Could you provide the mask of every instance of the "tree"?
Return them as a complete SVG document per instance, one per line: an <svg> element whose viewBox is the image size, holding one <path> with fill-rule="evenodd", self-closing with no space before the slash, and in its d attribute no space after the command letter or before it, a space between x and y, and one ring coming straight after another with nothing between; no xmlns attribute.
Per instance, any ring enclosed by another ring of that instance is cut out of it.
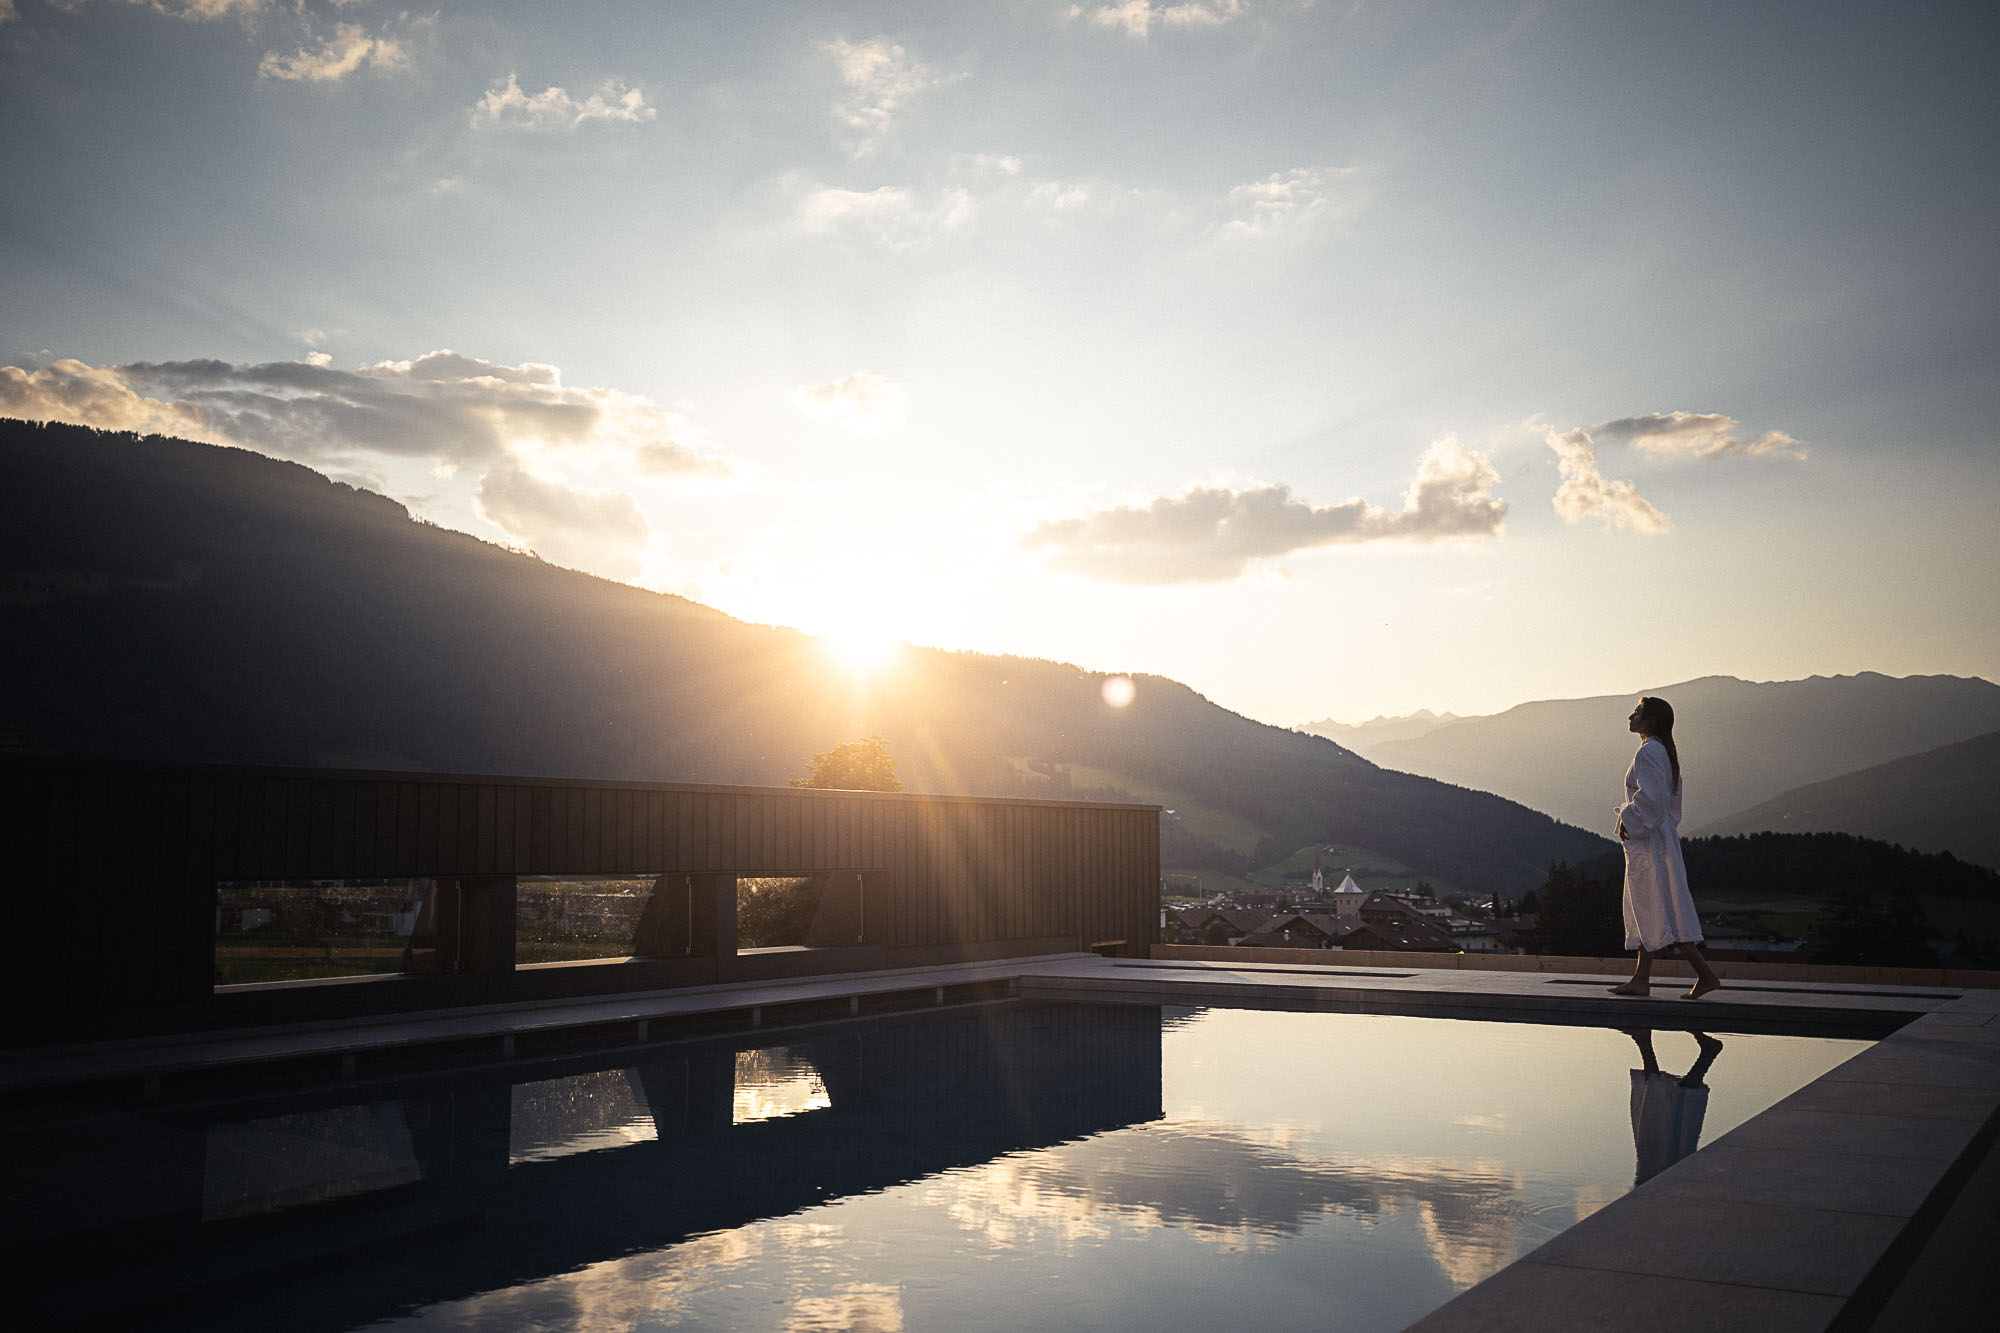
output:
<svg viewBox="0 0 2000 1333"><path fill-rule="evenodd" d="M1591 876L1560 861L1550 867L1549 876L1539 892L1538 937L1542 954L1603 957L1623 952L1622 883L1610 879Z"/></svg>
<svg viewBox="0 0 2000 1333"><path fill-rule="evenodd" d="M1906 885L1898 885L1884 906L1864 882L1849 879L1828 894L1810 929L1809 948L1814 961L1846 965L1918 967L1936 965L1936 957L1928 942L1933 930L1919 896Z"/></svg>
<svg viewBox="0 0 2000 1333"><path fill-rule="evenodd" d="M871 735L861 740L846 742L829 751L812 756L807 777L791 780L789 785L794 788L829 789L895 792L903 789L884 741L879 735Z"/></svg>

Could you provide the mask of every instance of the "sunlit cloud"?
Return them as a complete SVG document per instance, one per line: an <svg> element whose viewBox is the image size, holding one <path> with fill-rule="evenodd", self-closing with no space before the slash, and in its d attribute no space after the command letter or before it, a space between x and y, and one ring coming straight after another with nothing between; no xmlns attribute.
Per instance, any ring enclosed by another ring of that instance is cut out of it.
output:
<svg viewBox="0 0 2000 1333"><path fill-rule="evenodd" d="M963 77L938 73L913 57L904 46L880 36L856 43L841 38L825 43L823 49L833 57L844 90L832 108L835 120L847 134L849 148L857 155L867 155L888 132L907 102L919 94Z"/></svg>
<svg viewBox="0 0 2000 1333"><path fill-rule="evenodd" d="M271 51L259 63L259 78L322 83L336 82L365 67L380 72L408 69L411 61L401 41L386 35L371 35L359 24L337 23L331 36L311 45L302 46L288 57Z"/></svg>
<svg viewBox="0 0 2000 1333"><path fill-rule="evenodd" d="M610 388L567 386L553 365L494 363L445 351L348 370L334 367L323 353L305 359L251 365L209 360L93 366L69 358L40 369L0 366L0 412L30 419L59 420L107 429L159 431L310 461L370 454L480 465L506 458L535 458L582 453L617 457L635 471L660 475L722 475L732 466L705 448L689 421L646 398Z"/></svg>
<svg viewBox="0 0 2000 1333"><path fill-rule="evenodd" d="M1379 507L1359 498L1321 508L1293 497L1287 485L1267 485L1238 491L1205 486L1138 506L1120 506L1077 517L1042 522L1023 539L1028 548L1051 551L1054 568L1099 580L1142 585L1213 582L1237 578L1256 560L1323 546L1381 541L1495 537L1501 533L1508 506L1491 494L1500 477L1489 458L1447 438L1427 449L1398 511Z"/></svg>
<svg viewBox="0 0 2000 1333"><path fill-rule="evenodd" d="M1649 453L1707 458L1731 453L1805 461L1808 455L1807 446L1785 431L1769 430L1748 441L1739 438L1740 422L1724 414L1675 411L1620 419L1588 428L1592 437L1620 442Z"/></svg>
<svg viewBox="0 0 2000 1333"><path fill-rule="evenodd" d="M133 386L119 367L94 367L75 359L63 358L41 368L0 366L0 416L68 422L111 430L156 433L186 434L204 429L203 417L189 405L149 397Z"/></svg>
<svg viewBox="0 0 2000 1333"><path fill-rule="evenodd" d="M859 432L873 432L901 424L906 406L906 393L900 385L866 370L859 370L837 381L798 388L794 393L803 408L813 417L837 422Z"/></svg>
<svg viewBox="0 0 2000 1333"><path fill-rule="evenodd" d="M1366 202L1360 171L1354 168L1299 167L1230 189L1225 205L1232 216L1219 227L1219 235L1226 240L1258 239L1284 231L1295 232L1326 219L1350 215Z"/></svg>
<svg viewBox="0 0 2000 1333"><path fill-rule="evenodd" d="M552 562L627 581L637 578L642 569L641 550L653 529L630 496L620 492L592 490L537 477L510 460L485 473L472 499L477 512L519 544Z"/></svg>
<svg viewBox="0 0 2000 1333"><path fill-rule="evenodd" d="M1638 492L1630 481L1605 479L1599 469L1596 448L1590 432L1580 428L1565 432L1547 431L1546 442L1556 455L1562 481L1552 501L1557 514L1572 525L1589 518L1611 528L1624 528L1651 535L1665 534L1672 528L1671 520Z"/></svg>
<svg viewBox="0 0 2000 1333"><path fill-rule="evenodd" d="M519 84L517 74L511 71L504 82L493 85L472 109L471 122L476 127L506 127L539 130L575 129L590 123L644 123L656 119L656 109L646 104L642 91L615 80L606 80L597 90L580 99L556 85L533 94L526 93Z"/></svg>
<svg viewBox="0 0 2000 1333"><path fill-rule="evenodd" d="M922 246L941 234L963 227L973 213L972 197L966 190L953 188L923 196L903 187L886 186L865 192L831 187L814 189L800 203L798 217L809 234L846 236L892 250L904 250Z"/></svg>
<svg viewBox="0 0 2000 1333"><path fill-rule="evenodd" d="M1152 3L1148 0L1123 0L1120 4L1074 5L1066 13L1071 19L1082 18L1094 26L1119 30L1132 37L1142 39L1148 37L1156 25L1163 29L1186 30L1218 27L1247 16L1251 8L1247 0L1185 0L1179 3Z"/></svg>

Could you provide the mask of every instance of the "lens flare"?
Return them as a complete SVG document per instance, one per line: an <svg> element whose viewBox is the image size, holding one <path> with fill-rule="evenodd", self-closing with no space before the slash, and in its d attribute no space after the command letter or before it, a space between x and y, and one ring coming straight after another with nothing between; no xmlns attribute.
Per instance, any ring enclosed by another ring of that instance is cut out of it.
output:
<svg viewBox="0 0 2000 1333"><path fill-rule="evenodd" d="M1132 702L1136 694L1135 684L1129 676L1121 675L1107 676L1101 685L1101 693L1105 703L1114 708L1124 708Z"/></svg>

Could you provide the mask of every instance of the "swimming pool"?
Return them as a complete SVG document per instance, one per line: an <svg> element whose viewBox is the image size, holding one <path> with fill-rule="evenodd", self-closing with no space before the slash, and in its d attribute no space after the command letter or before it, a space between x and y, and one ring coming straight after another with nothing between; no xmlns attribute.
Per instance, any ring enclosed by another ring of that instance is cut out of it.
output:
<svg viewBox="0 0 2000 1333"><path fill-rule="evenodd" d="M1398 1329L1615 1198L1679 1151L1713 1139L1867 1046L1865 1039L1650 1032L1387 1015L1012 1001L942 1011L669 1043L619 1057L578 1053L501 1066L426 1070L336 1086L217 1090L178 1106L16 1109L6 1117L22 1153L6 1242L41 1275L42 1316L189 1328L872 1329L1090 1327L1162 1329L1246 1325ZM1681 1085L1706 1052L1699 1088Z"/></svg>

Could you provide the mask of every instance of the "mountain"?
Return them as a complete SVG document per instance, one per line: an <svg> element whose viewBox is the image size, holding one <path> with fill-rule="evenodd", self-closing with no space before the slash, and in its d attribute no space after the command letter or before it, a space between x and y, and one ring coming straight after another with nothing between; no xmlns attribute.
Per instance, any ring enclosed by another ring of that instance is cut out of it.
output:
<svg viewBox="0 0 2000 1333"><path fill-rule="evenodd" d="M911 648L872 677L841 669L807 635L738 621L708 607L562 569L414 519L395 502L246 450L0 420L0 644L0 715L25 744L77 756L775 785L802 774L809 756L868 733L883 735L909 790L975 794L1156 799L1181 811L1166 833L1168 864L1240 869L1273 861L1310 842L1367 845L1472 893L1520 894L1540 883L1550 862L1599 854L1607 841L1499 798L1380 768L1329 741L1243 719L1171 680L1141 675L1129 707L1107 706L1100 675L1055 662ZM1230 847L1202 830L1230 830Z"/></svg>
<svg viewBox="0 0 2000 1333"><path fill-rule="evenodd" d="M1897 677L1866 674L1758 684L1719 675L1617 695L1524 704L1497 715L1466 719L1412 739L1368 746L1367 757L1388 767L1499 794L1582 827L1608 829L1635 742L1625 722L1640 693L1665 697L1677 712L1676 738L1685 773L1685 827L1695 828L1771 799L1783 791L2000 729L2000 686L1981 679L1940 676Z"/></svg>
<svg viewBox="0 0 2000 1333"><path fill-rule="evenodd" d="M1725 835L1761 832L1841 832L1892 843L1925 852L1951 852L1961 859L2000 869L2000 813L1994 794L2000 787L2000 730L1792 790L1694 830L1697 835Z"/></svg>
<svg viewBox="0 0 2000 1333"><path fill-rule="evenodd" d="M1431 733L1462 719L1449 712L1441 714L1422 709L1414 714L1396 717L1380 716L1360 724L1344 724L1330 718L1301 725L1297 730L1331 740L1364 756L1371 747L1393 741L1412 739Z"/></svg>

